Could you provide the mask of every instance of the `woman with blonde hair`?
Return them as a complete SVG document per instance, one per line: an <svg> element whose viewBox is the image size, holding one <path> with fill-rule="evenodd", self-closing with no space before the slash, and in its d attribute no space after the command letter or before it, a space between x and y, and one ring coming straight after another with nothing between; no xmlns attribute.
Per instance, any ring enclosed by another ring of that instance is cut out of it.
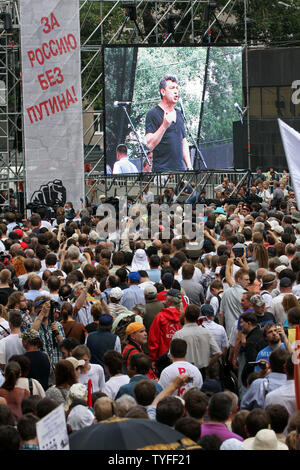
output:
<svg viewBox="0 0 300 470"><path fill-rule="evenodd" d="M266 248L266 247L261 244L254 244L253 257L253 262L248 263L249 269L251 269L255 271L257 271L257 269L262 268L268 269L268 265L269 261L268 252Z"/></svg>

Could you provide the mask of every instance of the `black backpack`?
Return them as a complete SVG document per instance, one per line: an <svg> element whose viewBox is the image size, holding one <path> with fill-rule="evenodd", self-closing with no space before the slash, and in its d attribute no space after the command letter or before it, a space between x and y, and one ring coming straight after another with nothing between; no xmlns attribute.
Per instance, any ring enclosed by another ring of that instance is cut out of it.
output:
<svg viewBox="0 0 300 470"><path fill-rule="evenodd" d="M227 359L223 355L220 361L220 379L221 385L223 390L228 390L234 393L238 396L239 396L238 378L237 377L230 364Z"/></svg>

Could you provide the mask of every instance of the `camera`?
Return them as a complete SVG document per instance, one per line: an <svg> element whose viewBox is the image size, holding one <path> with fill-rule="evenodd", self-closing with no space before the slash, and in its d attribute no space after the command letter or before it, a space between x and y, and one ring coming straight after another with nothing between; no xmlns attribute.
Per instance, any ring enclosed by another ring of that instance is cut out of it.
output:
<svg viewBox="0 0 300 470"><path fill-rule="evenodd" d="M233 248L233 251L235 258L240 258L242 257L244 253L244 249L242 248Z"/></svg>
<svg viewBox="0 0 300 470"><path fill-rule="evenodd" d="M55 322L54 313L55 311L60 310L60 304L57 302L53 300L50 300L50 304L49 319L49 324Z"/></svg>

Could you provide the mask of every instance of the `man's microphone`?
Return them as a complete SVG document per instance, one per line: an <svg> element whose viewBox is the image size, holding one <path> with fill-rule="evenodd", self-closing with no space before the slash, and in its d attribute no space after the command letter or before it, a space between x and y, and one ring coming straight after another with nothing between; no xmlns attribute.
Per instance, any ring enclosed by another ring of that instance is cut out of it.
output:
<svg viewBox="0 0 300 470"><path fill-rule="evenodd" d="M178 102L183 118L186 119L183 105L181 97L180 99L179 97Z"/></svg>
<svg viewBox="0 0 300 470"><path fill-rule="evenodd" d="M133 102L125 101L114 101L113 106L114 107L116 108L120 106L126 106L132 103Z"/></svg>

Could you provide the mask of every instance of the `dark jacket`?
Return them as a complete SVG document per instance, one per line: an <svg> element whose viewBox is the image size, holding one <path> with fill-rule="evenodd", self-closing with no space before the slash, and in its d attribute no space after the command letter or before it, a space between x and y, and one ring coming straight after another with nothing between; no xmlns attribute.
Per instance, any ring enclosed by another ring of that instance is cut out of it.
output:
<svg viewBox="0 0 300 470"><path fill-rule="evenodd" d="M148 334L153 321L155 317L165 306L161 301L155 299L155 300L148 301L146 302L144 318L143 317L143 322L147 332Z"/></svg>
<svg viewBox="0 0 300 470"><path fill-rule="evenodd" d="M244 352L245 356L245 365L242 372L242 381L245 386L247 385L247 378L250 373L254 371L254 365L247 363L251 362L255 362L258 352L267 346L267 342L265 340L261 328L257 325L253 330L248 333L246 339L246 343Z"/></svg>

